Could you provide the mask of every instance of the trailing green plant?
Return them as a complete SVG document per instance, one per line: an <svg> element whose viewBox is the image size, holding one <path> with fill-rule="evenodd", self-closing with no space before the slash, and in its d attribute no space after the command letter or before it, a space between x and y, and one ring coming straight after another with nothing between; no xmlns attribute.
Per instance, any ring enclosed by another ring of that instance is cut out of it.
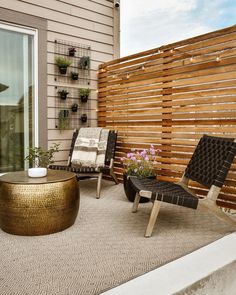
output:
<svg viewBox="0 0 236 295"><path fill-rule="evenodd" d="M41 147L37 147L29 148L29 153L27 157L25 157L25 161L26 159L29 163L30 167L46 167L54 162L53 158L55 153L59 151L59 146L60 144L55 143L47 150L45 150Z"/></svg>
<svg viewBox="0 0 236 295"><path fill-rule="evenodd" d="M69 110L60 110L59 115L59 126L58 126L60 131L67 129L69 126Z"/></svg>
<svg viewBox="0 0 236 295"><path fill-rule="evenodd" d="M79 68L85 70L90 68L90 57L88 56L82 56L79 61Z"/></svg>

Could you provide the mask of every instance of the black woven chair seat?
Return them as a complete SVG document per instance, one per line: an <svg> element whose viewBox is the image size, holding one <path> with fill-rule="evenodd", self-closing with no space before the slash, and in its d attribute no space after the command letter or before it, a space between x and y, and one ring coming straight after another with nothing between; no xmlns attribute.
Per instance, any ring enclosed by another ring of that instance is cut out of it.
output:
<svg viewBox="0 0 236 295"><path fill-rule="evenodd" d="M49 169L58 170L63 170L72 172L77 173L99 173L103 167L98 167L98 168L86 166L80 167L74 167L62 165L51 165L50 164Z"/></svg>
<svg viewBox="0 0 236 295"><path fill-rule="evenodd" d="M130 177L131 182L134 189L138 194L141 190L148 191L152 193L151 198L152 202L156 200L165 202L194 209L196 209L198 205L198 198L193 195L187 191L179 185L174 183L162 181L159 181L155 179L142 178Z"/></svg>

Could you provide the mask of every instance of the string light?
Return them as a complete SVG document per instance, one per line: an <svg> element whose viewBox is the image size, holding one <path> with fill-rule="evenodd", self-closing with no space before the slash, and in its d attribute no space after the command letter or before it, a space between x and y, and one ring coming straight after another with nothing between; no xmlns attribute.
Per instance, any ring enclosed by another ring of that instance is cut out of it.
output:
<svg viewBox="0 0 236 295"><path fill-rule="evenodd" d="M144 70L145 70L145 65L142 65L141 69Z"/></svg>
<svg viewBox="0 0 236 295"><path fill-rule="evenodd" d="M218 56L216 58L217 63L218 62L222 59Z"/></svg>
<svg viewBox="0 0 236 295"><path fill-rule="evenodd" d="M115 77L116 79L116 75L112 75L113 80Z"/></svg>
<svg viewBox="0 0 236 295"><path fill-rule="evenodd" d="M126 78L129 79L130 77L130 76L127 72Z"/></svg>
<svg viewBox="0 0 236 295"><path fill-rule="evenodd" d="M194 59L193 55L190 59L190 62L193 63Z"/></svg>

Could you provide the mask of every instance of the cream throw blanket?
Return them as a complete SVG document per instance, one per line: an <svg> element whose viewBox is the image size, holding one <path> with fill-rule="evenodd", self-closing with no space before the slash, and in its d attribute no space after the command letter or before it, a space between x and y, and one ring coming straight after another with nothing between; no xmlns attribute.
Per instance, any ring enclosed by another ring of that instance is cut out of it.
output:
<svg viewBox="0 0 236 295"><path fill-rule="evenodd" d="M109 130L100 128L95 128L89 127L91 128L81 128L77 138L72 156L72 166L80 166L99 167L104 166L105 159L105 155L107 144Z"/></svg>

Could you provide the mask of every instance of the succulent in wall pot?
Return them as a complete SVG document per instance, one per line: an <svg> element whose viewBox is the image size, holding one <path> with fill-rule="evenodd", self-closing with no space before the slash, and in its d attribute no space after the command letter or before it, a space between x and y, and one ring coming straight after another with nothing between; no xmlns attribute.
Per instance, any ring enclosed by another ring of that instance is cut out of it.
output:
<svg viewBox="0 0 236 295"><path fill-rule="evenodd" d="M61 99L64 100L68 99L67 98L67 95L70 93L66 90L61 90L57 92L59 93L57 94L59 94Z"/></svg>
<svg viewBox="0 0 236 295"><path fill-rule="evenodd" d="M81 119L82 123L86 123L87 121L87 115L86 114L82 114L81 117Z"/></svg>
<svg viewBox="0 0 236 295"><path fill-rule="evenodd" d="M90 67L90 57L88 56L82 56L79 61L79 68L83 70L88 70Z"/></svg>
<svg viewBox="0 0 236 295"><path fill-rule="evenodd" d="M78 108L78 104L74 103L71 107L72 112L77 112Z"/></svg>
<svg viewBox="0 0 236 295"><path fill-rule="evenodd" d="M69 60L63 57L60 56L55 58L55 62L58 67L60 74L64 74L63 75L67 73L67 69L69 65L70 66L72 62Z"/></svg>
<svg viewBox="0 0 236 295"><path fill-rule="evenodd" d="M61 109L63 110L60 110L59 115L59 126L58 126L60 131L67 129L69 126L70 121L69 120L69 110L65 109Z"/></svg>
<svg viewBox="0 0 236 295"><path fill-rule="evenodd" d="M71 72L71 79L74 80L78 80L78 73L74 72Z"/></svg>
<svg viewBox="0 0 236 295"><path fill-rule="evenodd" d="M91 91L89 88L83 88L79 89L79 95L81 102L85 102L84 103L88 101L89 95Z"/></svg>
<svg viewBox="0 0 236 295"><path fill-rule="evenodd" d="M76 49L74 48L76 47L70 47L69 49L68 47L69 56L75 56Z"/></svg>

